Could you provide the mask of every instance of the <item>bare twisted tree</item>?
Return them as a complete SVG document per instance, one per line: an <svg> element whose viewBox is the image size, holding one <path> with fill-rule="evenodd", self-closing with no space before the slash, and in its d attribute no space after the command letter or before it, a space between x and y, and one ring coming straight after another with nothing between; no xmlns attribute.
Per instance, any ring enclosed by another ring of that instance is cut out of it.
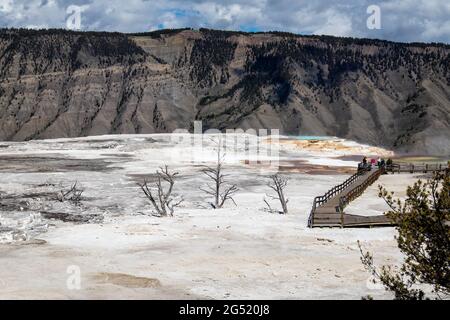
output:
<svg viewBox="0 0 450 320"><path fill-rule="evenodd" d="M285 177L284 177L277 174L270 176L270 180L267 185L270 188L275 191L276 195L277 196L266 194L266 196L273 200L277 200L280 202L282 209L283 210L278 213L284 214L288 214L287 202L288 204L289 200L284 196L284 191L287 186L289 179ZM264 201L268 207L268 208L270 212L274 212L277 210L272 209L272 208L266 198Z"/></svg>
<svg viewBox="0 0 450 320"><path fill-rule="evenodd" d="M224 159L226 154L222 152L222 142L220 138L217 143L217 161L215 167L207 167L202 171L207 177L213 181L213 183L203 188L200 188L202 191L214 197L214 202L210 205L215 209L222 208L226 201L230 200L236 205L233 196L238 190L237 186L233 184L227 186L225 178L227 175L223 174L223 165Z"/></svg>
<svg viewBox="0 0 450 320"><path fill-rule="evenodd" d="M154 208L156 212L152 214L159 217L173 216L174 210L177 207L183 202L183 198L177 199L171 195L172 193L175 182L175 177L179 174L178 172L170 173L167 165L161 169L156 171L157 179L155 184L156 194L154 195L149 187L148 182L144 179L144 183L139 185L147 198L150 202ZM169 184L166 190L165 189L163 183Z"/></svg>

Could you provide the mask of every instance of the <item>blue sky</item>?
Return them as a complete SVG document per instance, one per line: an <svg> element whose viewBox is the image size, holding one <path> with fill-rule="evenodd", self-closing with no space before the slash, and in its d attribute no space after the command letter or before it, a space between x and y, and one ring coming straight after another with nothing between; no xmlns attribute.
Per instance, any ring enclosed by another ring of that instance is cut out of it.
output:
<svg viewBox="0 0 450 320"><path fill-rule="evenodd" d="M378 38L395 41L410 42L439 42L450 43L450 0L362 0L356 1L344 0L215 0L52 0L0 0L0 27L57 28L65 28L67 16L66 10L71 4L82 7L81 21L83 30L119 31L124 32L140 32L164 28L201 27L230 30L257 31L285 31L302 34L323 34L339 36ZM369 17L366 9L371 5L378 5L381 11L381 29L368 29L366 22Z"/></svg>

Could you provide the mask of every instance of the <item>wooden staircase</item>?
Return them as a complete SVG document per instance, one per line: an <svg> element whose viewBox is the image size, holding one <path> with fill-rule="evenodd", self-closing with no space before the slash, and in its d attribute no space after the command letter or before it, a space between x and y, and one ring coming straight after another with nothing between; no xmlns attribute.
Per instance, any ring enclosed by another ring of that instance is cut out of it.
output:
<svg viewBox="0 0 450 320"><path fill-rule="evenodd" d="M308 227L361 227L384 226L391 226L394 224L385 215L371 216L364 216L345 214L344 209L349 203L364 193L365 190L379 178L381 174L388 172L395 173L410 173L421 172L425 173L433 171L442 171L449 170L448 165L444 164L392 164L391 166L370 171L365 170L356 173L342 183L329 190L325 195L316 197L314 200L311 212L308 221Z"/></svg>
<svg viewBox="0 0 450 320"><path fill-rule="evenodd" d="M333 188L324 195L315 198L308 223L308 227L362 227L371 226L392 225L385 215L377 216L361 216L345 214L343 210L349 203L361 195L371 184L375 182L384 171L384 169L376 169L378 170L360 172L355 174L341 184Z"/></svg>

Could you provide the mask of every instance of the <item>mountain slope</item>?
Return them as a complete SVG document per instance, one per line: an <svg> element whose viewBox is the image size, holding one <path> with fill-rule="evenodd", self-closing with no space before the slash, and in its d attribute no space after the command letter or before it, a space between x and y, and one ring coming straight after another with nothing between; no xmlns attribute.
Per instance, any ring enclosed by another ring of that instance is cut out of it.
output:
<svg viewBox="0 0 450 320"><path fill-rule="evenodd" d="M0 140L21 140L117 133L139 133L170 132L177 128L191 128L194 120L202 120L204 128L257 128L280 129L283 134L304 135L334 135L376 145L390 147L404 152L450 155L450 47L445 45L405 44L374 40L294 35L282 33L248 33L182 29L139 34L97 33L83 33L58 30L39 31L21 30L1 30L0 38Z"/></svg>

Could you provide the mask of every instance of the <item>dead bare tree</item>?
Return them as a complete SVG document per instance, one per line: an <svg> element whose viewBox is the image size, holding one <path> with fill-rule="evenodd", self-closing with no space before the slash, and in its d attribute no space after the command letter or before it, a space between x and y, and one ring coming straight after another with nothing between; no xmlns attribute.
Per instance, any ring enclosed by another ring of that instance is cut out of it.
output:
<svg viewBox="0 0 450 320"><path fill-rule="evenodd" d="M77 205L81 203L82 197L82 195L84 191L85 190L79 187L78 186L78 181L77 181L73 184L72 184L70 188L66 190L61 190L58 194L57 199L58 197L58 201L62 202L69 201Z"/></svg>
<svg viewBox="0 0 450 320"><path fill-rule="evenodd" d="M266 194L266 196L273 200L277 200L281 203L282 211L277 211L281 214L288 214L288 210L287 205L289 201L284 195L284 191L288 183L289 179L285 177L284 177L277 174L270 176L270 180L267 185L268 185L268 187L275 191L276 195L277 196ZM269 211L272 212L276 212L276 210L272 209L272 208L269 203L265 198L264 201L268 207Z"/></svg>
<svg viewBox="0 0 450 320"><path fill-rule="evenodd" d="M212 184L200 189L204 192L214 197L214 202L210 205L215 209L222 208L226 201L230 200L236 205L233 196L238 190L237 186L233 184L231 185L227 185L225 179L226 175L223 172L223 165L224 159L226 154L222 152L222 140L220 139L216 142L217 146L217 161L215 167L207 167L202 171L207 177L213 181Z"/></svg>
<svg viewBox="0 0 450 320"><path fill-rule="evenodd" d="M154 216L163 217L169 216L173 216L174 210L177 207L183 202L183 198L177 199L171 195L172 193L175 182L175 177L180 173L176 172L170 173L167 165L161 169L156 171L157 179L154 189L156 194L154 195L148 184L148 182L144 179L144 183L139 185L147 198L150 202L154 208L156 212L153 213ZM166 191L163 184L163 183L169 184Z"/></svg>

